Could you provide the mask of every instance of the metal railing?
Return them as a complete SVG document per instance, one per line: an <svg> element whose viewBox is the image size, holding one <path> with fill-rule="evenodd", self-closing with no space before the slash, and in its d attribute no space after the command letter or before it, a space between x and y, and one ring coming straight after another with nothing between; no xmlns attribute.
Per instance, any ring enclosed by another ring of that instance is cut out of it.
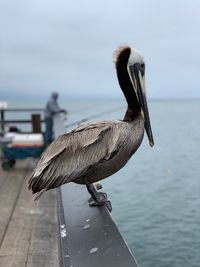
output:
<svg viewBox="0 0 200 267"><path fill-rule="evenodd" d="M30 124L31 122L32 126L33 132L38 132L41 130L40 125L42 123L44 123L44 121L40 116L41 113L44 112L44 109L38 108L13 108L9 109L0 109L0 133L3 135L5 132L5 125L8 124ZM29 119L6 119L5 117L6 113L10 113L8 112L23 112L23 113L27 112L32 113L32 115L33 116ZM33 113L36 113L37 111L37 114L33 114Z"/></svg>

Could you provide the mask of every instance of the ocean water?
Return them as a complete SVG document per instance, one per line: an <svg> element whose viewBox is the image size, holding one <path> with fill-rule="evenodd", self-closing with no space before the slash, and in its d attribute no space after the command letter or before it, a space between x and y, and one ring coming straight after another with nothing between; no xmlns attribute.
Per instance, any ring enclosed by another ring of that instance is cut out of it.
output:
<svg viewBox="0 0 200 267"><path fill-rule="evenodd" d="M103 190L107 192L109 197L112 202L113 210L112 214L122 234L132 251L140 267L200 267L200 100L183 100L175 101L150 101L149 106L153 133L154 135L155 145L152 149L148 144L146 135L141 146L125 167L108 179L102 181L103 186ZM68 120L64 123L68 124L84 118L88 118L93 115L119 108L119 110L99 117L98 119L114 119L123 117L125 106L124 102L119 100L83 100L73 101L61 100L61 105L69 110ZM42 107L44 103L40 102L34 103L24 103L16 102L10 103L9 107Z"/></svg>

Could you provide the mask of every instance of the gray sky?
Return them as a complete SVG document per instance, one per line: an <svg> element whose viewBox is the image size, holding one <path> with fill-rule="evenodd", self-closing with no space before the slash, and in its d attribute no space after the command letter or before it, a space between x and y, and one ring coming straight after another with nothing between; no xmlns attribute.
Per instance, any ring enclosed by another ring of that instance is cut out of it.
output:
<svg viewBox="0 0 200 267"><path fill-rule="evenodd" d="M200 0L180 1L168 0L164 1L152 0L125 0L121 1L111 0L103 0L99 1L91 0L78 1L60 0L0 0L0 97L5 99L8 94L18 94L22 93L38 95L49 94L52 90L56 90L63 94L76 96L121 96L116 77L113 61L113 53L118 46L125 44L133 46L141 51L146 61L146 75L148 96L152 98L183 98L188 97L193 98L200 97Z"/></svg>

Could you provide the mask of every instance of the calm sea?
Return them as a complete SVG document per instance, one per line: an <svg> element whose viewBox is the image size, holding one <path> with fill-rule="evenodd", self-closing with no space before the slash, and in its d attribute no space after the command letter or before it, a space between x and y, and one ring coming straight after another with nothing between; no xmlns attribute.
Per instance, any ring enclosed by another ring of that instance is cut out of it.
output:
<svg viewBox="0 0 200 267"><path fill-rule="evenodd" d="M108 179L102 182L104 188L112 202L113 208L113 215L120 230L131 249L140 267L200 267L200 101L190 100L182 101L150 101L149 106L153 132L154 134L155 145L152 149L148 144L146 136L140 148L125 167L120 171ZM122 109L106 115L100 116L100 118L114 119L123 117L125 104L118 100L101 100L97 101L89 100L69 101L61 100L61 105L69 110L69 115L66 124L104 112L119 108ZM22 103L16 102L10 103L9 107L31 107L42 107L44 103L40 102L34 103Z"/></svg>

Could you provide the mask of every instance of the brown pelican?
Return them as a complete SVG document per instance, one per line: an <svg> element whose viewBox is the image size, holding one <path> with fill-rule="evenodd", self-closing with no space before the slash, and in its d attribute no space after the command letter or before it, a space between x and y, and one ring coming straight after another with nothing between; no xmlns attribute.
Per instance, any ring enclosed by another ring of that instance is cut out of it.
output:
<svg viewBox="0 0 200 267"><path fill-rule="evenodd" d="M74 130L58 137L46 150L41 157L29 181L29 189L32 189L33 194L37 193L36 198L40 196L43 192L60 186L66 183L72 182L80 184L85 184L93 199L94 200L89 204L98 206L106 204L111 211L111 204L107 199L106 194L97 192L92 184L106 178L113 174L122 168L139 147L142 141L145 129L151 146L155 145L154 144L146 98L145 79L145 66L144 59L138 51L129 47L122 47L117 50L115 63L119 84L125 96L128 106L123 120L109 120L86 124L80 126Z"/></svg>

